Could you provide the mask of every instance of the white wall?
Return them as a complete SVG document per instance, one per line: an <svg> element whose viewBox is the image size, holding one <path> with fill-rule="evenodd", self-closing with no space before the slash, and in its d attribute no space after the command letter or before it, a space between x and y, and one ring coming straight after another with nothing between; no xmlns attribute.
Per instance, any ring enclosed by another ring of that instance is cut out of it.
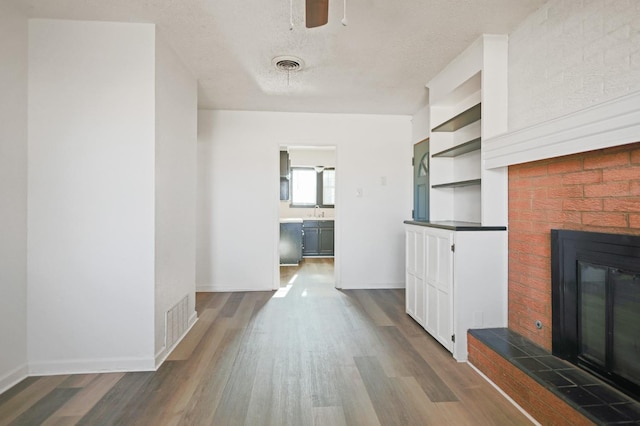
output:
<svg viewBox="0 0 640 426"><path fill-rule="evenodd" d="M156 170L155 271L155 347L156 359L162 359L170 348L165 346L165 313L183 298L188 295L188 313L191 321L195 321L195 232L197 109L197 81L184 66L169 45L157 33L156 44Z"/></svg>
<svg viewBox="0 0 640 426"><path fill-rule="evenodd" d="M11 2L3 1L0 5L0 107L0 340L0 393L27 375L26 250L27 166L27 36L28 32L27 19Z"/></svg>
<svg viewBox="0 0 640 426"><path fill-rule="evenodd" d="M413 115L411 123L412 125L412 140L414 144L415 144L429 137L430 133L429 108L429 104L420 109Z"/></svg>
<svg viewBox="0 0 640 426"><path fill-rule="evenodd" d="M32 20L29 24L29 62L28 283L28 353L31 374L107 370L142 370L154 368L154 118L154 74L154 25L44 20Z"/></svg>
<svg viewBox="0 0 640 426"><path fill-rule="evenodd" d="M509 43L509 130L515 130L556 117L636 91L640 90L640 1L616 1L598 0L581 2L572 0L551 0L531 15L510 34Z"/></svg>
<svg viewBox="0 0 640 426"><path fill-rule="evenodd" d="M290 163L291 167L313 167L318 166L331 167L335 167L335 150L332 148L316 148L316 149L308 147L289 147L288 150Z"/></svg>
<svg viewBox="0 0 640 426"><path fill-rule="evenodd" d="M198 182L197 285L200 290L269 290L276 286L278 222L279 204L279 177L278 154L280 145L335 145L337 162L336 255L336 281L344 288L404 287L404 245L403 222L411 215L411 116L316 114L220 111L199 111ZM362 189L362 198L356 197L357 189ZM380 183L384 176L386 185Z"/></svg>

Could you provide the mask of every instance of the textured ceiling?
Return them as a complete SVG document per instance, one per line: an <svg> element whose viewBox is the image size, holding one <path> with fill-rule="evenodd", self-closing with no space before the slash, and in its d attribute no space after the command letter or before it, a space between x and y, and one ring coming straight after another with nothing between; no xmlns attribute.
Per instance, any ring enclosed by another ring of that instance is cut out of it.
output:
<svg viewBox="0 0 640 426"><path fill-rule="evenodd" d="M200 108L242 110L400 114L412 114L427 103L426 83L482 33L508 33L529 14L543 4L544 0L347 0L348 27L342 26L343 0L330 0L329 25L307 30L304 25L304 0L292 0L294 30L289 30L290 0L14 0L22 4L29 17L154 23L199 81L199 104ZM280 55L294 55L304 60L305 68L289 75L272 67L272 59Z"/></svg>

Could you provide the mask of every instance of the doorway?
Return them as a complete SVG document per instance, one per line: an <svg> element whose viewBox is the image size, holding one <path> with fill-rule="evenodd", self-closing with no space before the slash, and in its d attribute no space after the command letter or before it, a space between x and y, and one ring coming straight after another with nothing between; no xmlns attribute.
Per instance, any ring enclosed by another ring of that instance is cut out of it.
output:
<svg viewBox="0 0 640 426"><path fill-rule="evenodd" d="M336 185L337 179L335 146L306 146L288 145L279 147L280 168L278 265L280 288L302 283L335 287L336 223Z"/></svg>

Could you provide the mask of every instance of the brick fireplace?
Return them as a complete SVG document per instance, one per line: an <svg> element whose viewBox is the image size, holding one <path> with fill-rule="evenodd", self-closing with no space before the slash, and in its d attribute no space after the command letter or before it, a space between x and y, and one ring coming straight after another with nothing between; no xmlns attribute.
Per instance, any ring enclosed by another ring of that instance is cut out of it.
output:
<svg viewBox="0 0 640 426"><path fill-rule="evenodd" d="M509 166L509 225L508 332L514 332L551 352L552 346L551 229L564 229L619 234L640 235L640 142L628 144ZM531 379L511 364L502 362L496 354L489 350L471 335L469 341L469 360L525 409L544 424L586 424L590 421L583 417L537 382Z"/></svg>
<svg viewBox="0 0 640 426"><path fill-rule="evenodd" d="M509 173L508 223L509 231L508 312L508 329L500 329L493 333L493 347L471 335L469 341L469 360L537 419L544 424L571 424L604 423L609 409L589 419L549 389L548 382L560 379L555 374L544 369L535 381L522 371L523 363L500 363L493 355L502 348L527 362L520 349L548 358L547 368L554 362L548 353L552 348L552 328L551 229L559 229L640 235L640 93L637 44L628 40L637 40L638 2L567 1L550 0L509 35L508 92L508 127L502 134L482 140L483 168L496 173ZM589 396L577 389L573 400ZM635 405L636 421L640 421L640 410Z"/></svg>
<svg viewBox="0 0 640 426"><path fill-rule="evenodd" d="M509 328L551 351L551 312L550 229L567 229L622 234L640 235L640 142L621 146L511 166L509 172ZM536 328L536 321L541 321L543 328Z"/></svg>

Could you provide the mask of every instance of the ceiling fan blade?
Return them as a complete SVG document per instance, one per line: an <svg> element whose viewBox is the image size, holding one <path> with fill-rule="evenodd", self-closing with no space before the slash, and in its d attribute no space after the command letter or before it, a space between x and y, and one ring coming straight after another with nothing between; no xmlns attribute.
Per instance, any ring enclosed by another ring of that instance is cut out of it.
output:
<svg viewBox="0 0 640 426"><path fill-rule="evenodd" d="M328 16L329 0L306 0L305 8L306 10L306 27L309 28L319 27L328 23Z"/></svg>

